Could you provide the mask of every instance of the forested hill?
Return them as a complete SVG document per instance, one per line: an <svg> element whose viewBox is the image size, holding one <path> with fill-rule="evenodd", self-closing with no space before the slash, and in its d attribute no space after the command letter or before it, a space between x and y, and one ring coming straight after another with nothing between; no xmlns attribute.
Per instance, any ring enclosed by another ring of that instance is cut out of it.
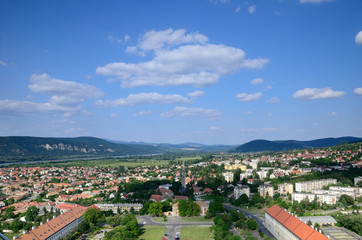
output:
<svg viewBox="0 0 362 240"><path fill-rule="evenodd" d="M51 138L31 137L14 136L10 137L0 137L0 161L4 162L7 159L19 159L23 158L26 159L35 157L48 159L54 157L89 156L109 156L141 154L159 153L165 149L163 148L151 145L133 144L127 144L113 143L102 139L91 137L61 138Z"/></svg>
<svg viewBox="0 0 362 240"><path fill-rule="evenodd" d="M277 141L259 140L254 140L239 146L230 150L230 152L251 152L274 151L283 151L288 150L309 148L320 147L334 146L338 144L362 141L362 138L350 137L342 137L338 138L327 138L319 139L308 141L286 140Z"/></svg>

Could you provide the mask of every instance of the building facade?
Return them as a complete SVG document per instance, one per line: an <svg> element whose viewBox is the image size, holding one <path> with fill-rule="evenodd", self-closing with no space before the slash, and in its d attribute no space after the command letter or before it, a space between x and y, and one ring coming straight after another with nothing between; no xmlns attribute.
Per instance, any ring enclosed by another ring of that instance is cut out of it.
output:
<svg viewBox="0 0 362 240"><path fill-rule="evenodd" d="M231 182L233 181L233 175L235 175L231 172L227 172L223 173L223 175L226 181L230 183Z"/></svg>
<svg viewBox="0 0 362 240"><path fill-rule="evenodd" d="M335 204L338 199L338 196L335 194L325 194L307 193L300 193L296 192L292 194L292 200L295 201L299 202L303 200L307 200L310 202L314 201L315 197L317 200L317 202L322 203L331 204Z"/></svg>
<svg viewBox="0 0 362 240"><path fill-rule="evenodd" d="M283 184L279 184L278 187L278 192L282 195L287 195L288 193L292 194L293 192L293 184L291 183L285 183Z"/></svg>
<svg viewBox="0 0 362 240"><path fill-rule="evenodd" d="M124 211L130 212L132 208L136 211L139 212L143 206L143 204L95 204L95 206L99 208L102 211L109 211L109 210L113 211L113 213L117 214L119 210L119 212L126 212Z"/></svg>
<svg viewBox="0 0 362 240"><path fill-rule="evenodd" d="M246 194L250 199L250 187L246 185L242 185L240 186L236 186L234 189L234 198L237 199L243 194Z"/></svg>
<svg viewBox="0 0 362 240"><path fill-rule="evenodd" d="M337 184L337 180L335 179L323 179L321 180L316 180L312 181L300 182L295 184L295 191L298 192L312 192L312 190L316 190L321 189L325 186L326 186L330 184Z"/></svg>
<svg viewBox="0 0 362 240"><path fill-rule="evenodd" d="M265 185L260 185L258 188L258 190L259 194L263 197L269 196L272 197L274 196L274 189L272 185L268 184L263 184Z"/></svg>

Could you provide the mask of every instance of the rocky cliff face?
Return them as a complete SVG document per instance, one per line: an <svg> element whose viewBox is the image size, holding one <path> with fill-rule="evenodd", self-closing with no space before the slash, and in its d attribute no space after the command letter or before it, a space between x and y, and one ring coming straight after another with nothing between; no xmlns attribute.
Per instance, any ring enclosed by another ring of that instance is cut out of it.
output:
<svg viewBox="0 0 362 240"><path fill-rule="evenodd" d="M47 151L60 150L73 152L90 153L95 154L103 151L110 152L115 152L115 150L110 148L105 149L101 148L104 146L99 146L101 147L100 149L88 146L81 146L66 144L61 143L55 144L51 144L53 145L46 143L48 144L41 145L37 147L45 148Z"/></svg>

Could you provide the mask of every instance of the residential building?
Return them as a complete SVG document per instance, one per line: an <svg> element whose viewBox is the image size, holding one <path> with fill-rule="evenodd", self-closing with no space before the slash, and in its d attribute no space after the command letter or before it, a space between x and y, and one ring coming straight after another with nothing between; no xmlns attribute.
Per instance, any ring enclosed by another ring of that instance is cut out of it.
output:
<svg viewBox="0 0 362 240"><path fill-rule="evenodd" d="M231 172L226 172L224 173L223 174L223 175L226 181L228 182L232 182L233 180L233 173Z"/></svg>
<svg viewBox="0 0 362 240"><path fill-rule="evenodd" d="M196 201L196 202L200 207L200 214L201 216L205 216L207 214L209 207L209 203L211 202L207 201Z"/></svg>
<svg viewBox="0 0 362 240"><path fill-rule="evenodd" d="M346 187L336 186L332 186L328 189L330 190L337 191L341 191L348 195L347 192L353 192L354 196L355 200L356 199L362 196L362 188L360 187Z"/></svg>
<svg viewBox="0 0 362 240"><path fill-rule="evenodd" d="M237 199L243 194L246 194L250 199L250 187L246 185L242 185L240 186L236 186L234 189L234 198Z"/></svg>
<svg viewBox="0 0 362 240"><path fill-rule="evenodd" d="M293 193L293 184L291 183L285 183L283 184L279 184L278 187L278 192L282 195L287 195L288 193L291 194Z"/></svg>
<svg viewBox="0 0 362 240"><path fill-rule="evenodd" d="M305 223L290 214L281 208L275 205L265 210L265 224L268 229L275 235L277 239L286 240L328 240L328 238Z"/></svg>
<svg viewBox="0 0 362 240"><path fill-rule="evenodd" d="M338 199L338 196L335 194L325 194L307 193L300 193L296 192L292 194L292 200L295 201L300 202L300 201L308 199L309 203L310 202L314 201L315 198L317 198L317 202L322 203L331 204L335 204Z"/></svg>
<svg viewBox="0 0 362 240"><path fill-rule="evenodd" d="M310 192L313 190L321 189L325 186L329 185L330 184L336 184L338 180L334 179L322 179L320 180L309 181L303 182L299 182L295 184L295 191L298 192Z"/></svg>
<svg viewBox="0 0 362 240"><path fill-rule="evenodd" d="M354 184L356 187L358 183L362 181L362 176L357 176L359 177L355 177L354 180Z"/></svg>
<svg viewBox="0 0 362 240"><path fill-rule="evenodd" d="M274 195L274 189L272 185L268 184L263 184L265 185L260 185L258 188L258 190L259 194L263 197L269 196L273 197Z"/></svg>
<svg viewBox="0 0 362 240"><path fill-rule="evenodd" d="M143 204L95 204L95 206L99 208L102 211L110 211L108 210L114 211L112 212L116 214L119 212L117 211L123 212L128 211L126 212L130 212L133 207L134 211L140 211L143 206Z"/></svg>

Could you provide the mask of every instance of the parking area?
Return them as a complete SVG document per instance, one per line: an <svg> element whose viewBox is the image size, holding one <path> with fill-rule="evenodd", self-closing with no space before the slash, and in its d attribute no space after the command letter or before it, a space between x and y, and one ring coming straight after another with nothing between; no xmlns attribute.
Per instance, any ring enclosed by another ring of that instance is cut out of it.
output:
<svg viewBox="0 0 362 240"><path fill-rule="evenodd" d="M327 228L322 228L324 234L332 240L353 240L357 239L358 240L362 240L362 237L353 232L350 231L344 228L338 227L329 227Z"/></svg>

